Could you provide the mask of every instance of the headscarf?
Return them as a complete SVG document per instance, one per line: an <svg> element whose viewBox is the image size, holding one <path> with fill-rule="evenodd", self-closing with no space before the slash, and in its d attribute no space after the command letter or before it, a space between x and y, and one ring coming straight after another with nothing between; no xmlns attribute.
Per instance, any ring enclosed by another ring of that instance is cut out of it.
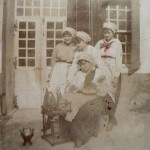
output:
<svg viewBox="0 0 150 150"><path fill-rule="evenodd" d="M103 28L107 28L110 29L115 33L117 31L117 27L116 24L115 24L111 22L106 22L103 24Z"/></svg>
<svg viewBox="0 0 150 150"><path fill-rule="evenodd" d="M74 29L70 27L68 27L64 28L64 30L62 31L62 35L66 34L65 33L65 32L69 32L73 37L75 36L77 31Z"/></svg>
<svg viewBox="0 0 150 150"><path fill-rule="evenodd" d="M82 39L83 41L87 43L91 41L91 39L90 35L83 31L79 31L76 33L76 37L78 37Z"/></svg>
<svg viewBox="0 0 150 150"><path fill-rule="evenodd" d="M96 61L95 60L92 56L92 55L85 53L81 54L77 57L77 62L79 62L81 60L85 60L91 63L93 65L91 66L96 66Z"/></svg>

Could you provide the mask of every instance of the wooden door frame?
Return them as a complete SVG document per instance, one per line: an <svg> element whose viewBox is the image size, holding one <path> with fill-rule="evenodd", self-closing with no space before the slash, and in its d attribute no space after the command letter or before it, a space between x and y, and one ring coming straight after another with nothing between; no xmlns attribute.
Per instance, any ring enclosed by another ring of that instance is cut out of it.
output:
<svg viewBox="0 0 150 150"><path fill-rule="evenodd" d="M14 60L13 56L14 40L14 11L15 11L14 7L15 2L14 0L8 1L10 0L3 0L3 25L2 40L3 38L2 45L2 83L2 100L1 104L2 108L2 115L6 115L10 112L15 108L14 101L15 96L14 87L14 63L13 65Z"/></svg>

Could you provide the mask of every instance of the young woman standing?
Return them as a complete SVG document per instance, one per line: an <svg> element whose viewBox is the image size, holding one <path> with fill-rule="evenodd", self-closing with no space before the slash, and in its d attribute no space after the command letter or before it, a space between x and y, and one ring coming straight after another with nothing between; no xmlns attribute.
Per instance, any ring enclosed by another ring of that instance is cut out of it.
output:
<svg viewBox="0 0 150 150"><path fill-rule="evenodd" d="M103 60L106 66L109 70L108 78L110 79L111 85L111 92L112 98L111 96L110 100L106 100L107 105L110 110L110 119L108 127L108 131L112 129L112 125L117 123L115 118L114 116L116 108L118 102L117 91L118 85L120 85L119 82L121 72L122 62L122 46L120 41L114 37L116 32L117 28L115 24L110 22L107 22L103 24L103 27L104 39L98 41L95 47L100 51L102 60Z"/></svg>

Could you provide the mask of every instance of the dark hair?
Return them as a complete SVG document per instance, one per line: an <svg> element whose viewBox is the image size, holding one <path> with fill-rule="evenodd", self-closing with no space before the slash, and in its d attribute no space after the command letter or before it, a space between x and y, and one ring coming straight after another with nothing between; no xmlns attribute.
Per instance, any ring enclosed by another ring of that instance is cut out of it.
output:
<svg viewBox="0 0 150 150"><path fill-rule="evenodd" d="M74 37L73 41L75 45L78 44L82 41L84 41L86 44L90 44L90 42L85 42L84 40L77 36L75 36L75 39Z"/></svg>
<svg viewBox="0 0 150 150"><path fill-rule="evenodd" d="M115 34L112 29L108 28L103 28L103 34L106 30L107 33L108 30L112 31L113 35L115 35Z"/></svg>
<svg viewBox="0 0 150 150"><path fill-rule="evenodd" d="M71 35L72 37L72 34L68 31L66 31L62 33L62 36L67 35Z"/></svg>
<svg viewBox="0 0 150 150"><path fill-rule="evenodd" d="M82 61L83 60L78 60L77 63L79 65L81 65Z"/></svg>
<svg viewBox="0 0 150 150"><path fill-rule="evenodd" d="M80 64L84 61L85 62L90 62L88 60L82 59L80 60L78 60L77 64L80 65L82 65Z"/></svg>
<svg viewBox="0 0 150 150"><path fill-rule="evenodd" d="M82 41L83 41L80 37L76 36L75 36L74 40L74 44L77 44L81 42Z"/></svg>

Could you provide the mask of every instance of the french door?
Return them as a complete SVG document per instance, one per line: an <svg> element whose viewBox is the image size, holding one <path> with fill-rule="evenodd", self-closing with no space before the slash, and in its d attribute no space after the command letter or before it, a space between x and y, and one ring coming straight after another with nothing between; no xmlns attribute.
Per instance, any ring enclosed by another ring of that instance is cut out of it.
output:
<svg viewBox="0 0 150 150"><path fill-rule="evenodd" d="M47 79L48 74L51 69L51 58L53 49L56 44L62 41L61 32L64 27L67 16L67 0L15 0L15 22L16 22L14 26L15 30L15 46L14 50L15 64L16 67L15 72L15 93L17 97L17 103L20 108L27 108L40 107L42 103L44 91L44 87Z"/></svg>
<svg viewBox="0 0 150 150"><path fill-rule="evenodd" d="M16 20L17 24L17 29L15 35L15 53L14 51L15 59L15 63L16 67L15 72L15 93L17 97L17 101L19 108L36 108L41 106L43 100L44 90L44 89L48 75L51 69L51 58L53 49L55 45L61 42L62 42L62 40L61 33L65 25L66 24L64 19L55 19L47 18L45 17L44 19L32 18L33 19L25 18Z"/></svg>

